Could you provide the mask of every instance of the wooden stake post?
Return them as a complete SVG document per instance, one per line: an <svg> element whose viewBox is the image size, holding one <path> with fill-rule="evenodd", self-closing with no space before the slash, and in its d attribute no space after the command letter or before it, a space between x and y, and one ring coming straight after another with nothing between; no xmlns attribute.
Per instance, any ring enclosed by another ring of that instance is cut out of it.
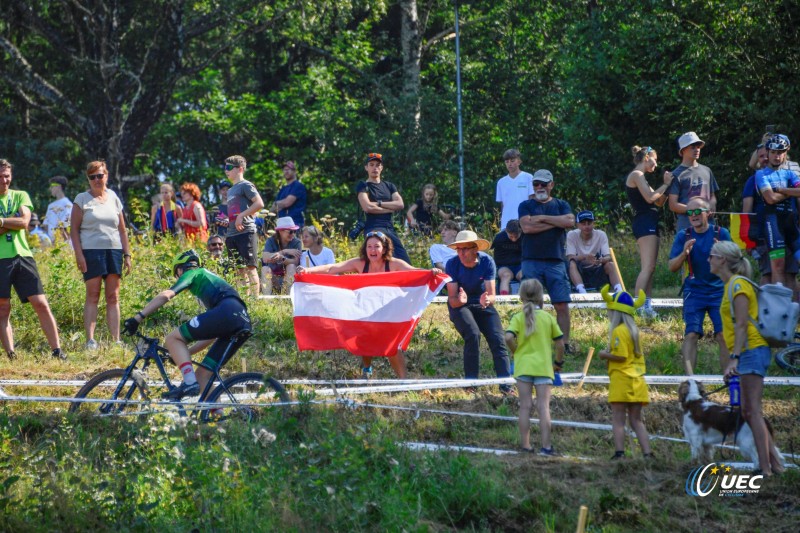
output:
<svg viewBox="0 0 800 533"><path fill-rule="evenodd" d="M618 265L613 248L609 247L609 250L613 264L623 290L627 291L625 284ZM634 294L634 299L636 296Z"/></svg>
<svg viewBox="0 0 800 533"><path fill-rule="evenodd" d="M583 367L582 376L579 381L577 387L578 391L582 389L583 383L586 376L595 351L594 347L590 347L588 353L586 360Z"/></svg>

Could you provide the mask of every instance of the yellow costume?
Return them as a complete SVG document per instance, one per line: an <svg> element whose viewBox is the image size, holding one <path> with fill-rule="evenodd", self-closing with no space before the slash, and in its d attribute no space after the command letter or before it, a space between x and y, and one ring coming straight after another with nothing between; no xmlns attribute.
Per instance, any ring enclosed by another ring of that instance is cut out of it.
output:
<svg viewBox="0 0 800 533"><path fill-rule="evenodd" d="M646 371L644 355L635 353L633 340L629 330L624 324L620 324L612 331L612 345L609 350L611 354L625 358L625 362L608 361L608 368L610 383L608 400L612 403L638 403L645 404L649 403L649 389L643 377Z"/></svg>

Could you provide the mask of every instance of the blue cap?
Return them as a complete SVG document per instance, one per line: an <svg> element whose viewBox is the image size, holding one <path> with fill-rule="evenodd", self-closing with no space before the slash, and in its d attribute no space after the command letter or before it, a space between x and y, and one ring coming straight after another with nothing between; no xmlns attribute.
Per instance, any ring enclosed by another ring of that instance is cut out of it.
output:
<svg viewBox="0 0 800 533"><path fill-rule="evenodd" d="M586 210L579 212L577 216L577 222L580 222L586 220L594 221L595 219L593 212Z"/></svg>
<svg viewBox="0 0 800 533"><path fill-rule="evenodd" d="M220 182L219 187L220 189L225 188L231 188L232 186L231 182L226 180L224 180Z"/></svg>

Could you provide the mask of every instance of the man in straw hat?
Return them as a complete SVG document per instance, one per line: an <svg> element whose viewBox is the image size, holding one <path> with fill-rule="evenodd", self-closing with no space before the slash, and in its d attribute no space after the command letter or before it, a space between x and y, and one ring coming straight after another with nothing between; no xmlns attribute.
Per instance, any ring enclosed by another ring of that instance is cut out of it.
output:
<svg viewBox="0 0 800 533"><path fill-rule="evenodd" d="M463 356L465 378L470 379L478 379L479 373L480 334L484 335L492 353L496 377L510 377L509 357L504 340L504 332L499 315L494 307L496 267L492 257L483 252L491 246L488 241L477 236L474 231L465 230L458 233L454 242L448 246L456 251L458 256L448 260L445 266L445 271L453 280L447 284L449 317L458 332L464 340ZM501 385L499 390L507 396L513 393L510 385Z"/></svg>
<svg viewBox="0 0 800 533"><path fill-rule="evenodd" d="M565 350L569 354L574 350L569 343L570 331L569 305L570 299L570 285L565 264L565 242L566 230L575 227L575 217L569 204L565 201L551 197L551 193L554 186L552 173L545 169L540 169L533 175L534 198L519 204L519 220L523 231L522 254L522 267L523 279L533 278L538 279L547 290L556 312L557 322L564 335Z"/></svg>

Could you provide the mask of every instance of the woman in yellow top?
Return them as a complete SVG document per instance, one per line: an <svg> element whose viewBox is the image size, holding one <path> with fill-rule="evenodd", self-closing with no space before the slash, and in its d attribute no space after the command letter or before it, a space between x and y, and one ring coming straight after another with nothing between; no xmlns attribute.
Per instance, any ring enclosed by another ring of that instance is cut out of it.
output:
<svg viewBox="0 0 800 533"><path fill-rule="evenodd" d="M649 436L642 419L642 407L649 403L649 392L644 376L646 370L644 358L639 341L639 331L633 318L636 308L643 306L646 296L641 288L636 301L628 292L622 291L610 294L608 283L601 290L601 295L607 304L610 323L609 349L601 351L597 356L608 361L608 370L610 382L608 399L612 408L612 430L615 446L615 453L612 459L624 458L625 428L626 417L638 440L645 457L652 457L649 441Z"/></svg>
<svg viewBox="0 0 800 533"><path fill-rule="evenodd" d="M781 460L771 452L775 447L763 417L762 405L763 387L763 379L771 362L771 354L768 344L750 320L758 317L758 307L757 298L753 287L749 281L736 277L743 276L748 278L752 277L752 267L735 243L728 241L714 243L709 256L710 271L718 276L725 284L720 310L722 318L724 339L730 353L730 361L725 372L726 379L736 375L740 375L741 399L741 415L751 428L754 437L759 458L759 467L765 477L784 470ZM733 316L731 316L730 293L733 298ZM729 286L732 281L733 287Z"/></svg>

